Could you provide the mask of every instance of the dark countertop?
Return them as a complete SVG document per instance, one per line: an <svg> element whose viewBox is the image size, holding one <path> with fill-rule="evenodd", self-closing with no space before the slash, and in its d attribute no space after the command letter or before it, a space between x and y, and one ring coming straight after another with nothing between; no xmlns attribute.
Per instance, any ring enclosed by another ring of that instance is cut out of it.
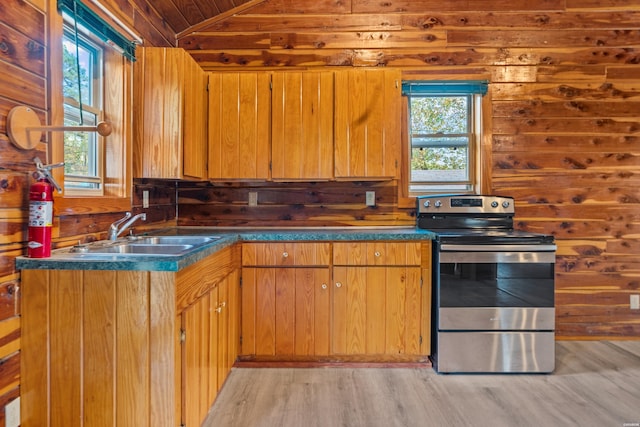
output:
<svg viewBox="0 0 640 427"><path fill-rule="evenodd" d="M177 227L165 228L146 233L148 235L171 235L214 236L221 237L210 243L198 247L183 255L153 255L101 254L97 256L93 254L69 253L69 248L54 250L50 258L30 258L22 256L16 258L16 268L21 269L91 270L126 270L149 271L178 271L222 249L240 241L256 242L283 241L372 241L379 240L400 241L433 240L436 235L432 232L414 227L381 226L377 227L354 227L298 227L284 228L262 227Z"/></svg>

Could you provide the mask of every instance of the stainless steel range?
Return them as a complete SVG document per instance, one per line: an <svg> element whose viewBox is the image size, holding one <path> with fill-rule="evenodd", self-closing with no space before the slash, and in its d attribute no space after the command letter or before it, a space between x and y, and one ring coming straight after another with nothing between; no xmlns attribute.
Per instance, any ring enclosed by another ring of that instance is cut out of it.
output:
<svg viewBox="0 0 640 427"><path fill-rule="evenodd" d="M417 224L419 228L428 229L438 234L434 244L434 290L432 360L435 370L440 373L550 373L555 368L555 342L554 273L556 245L552 236L513 230L514 200L509 197L478 195L437 195L417 197Z"/></svg>

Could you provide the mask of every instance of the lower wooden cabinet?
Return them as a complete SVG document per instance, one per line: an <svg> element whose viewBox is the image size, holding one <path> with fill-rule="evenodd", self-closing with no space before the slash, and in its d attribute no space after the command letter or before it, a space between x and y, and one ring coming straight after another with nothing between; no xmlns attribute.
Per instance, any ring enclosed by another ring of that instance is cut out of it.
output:
<svg viewBox="0 0 640 427"><path fill-rule="evenodd" d="M241 354L249 356L309 356L329 354L330 250L331 244L327 242L276 242L272 243L243 243L242 296L242 341Z"/></svg>
<svg viewBox="0 0 640 427"><path fill-rule="evenodd" d="M122 427L199 426L237 355L239 335L239 285L240 247L232 245L178 272L152 271L22 270L21 426L30 427L82 425L88 427L111 425Z"/></svg>
<svg viewBox="0 0 640 427"><path fill-rule="evenodd" d="M378 361L417 360L429 355L431 299L430 243L412 242L376 242L296 243L244 243L243 248L242 291L242 345L240 354L244 358L283 360L317 359L327 357L365 358Z"/></svg>
<svg viewBox="0 0 640 427"><path fill-rule="evenodd" d="M199 426L206 416L238 355L239 331L239 271L235 270L200 297L180 314L181 329L179 335L181 343L182 400L181 404L182 424L186 426Z"/></svg>
<svg viewBox="0 0 640 427"><path fill-rule="evenodd" d="M242 309L243 313L242 322L242 353L247 355L266 356L304 356L329 354L329 329L330 325L329 312L330 292L329 288L330 272L329 267L302 268L270 268L244 267L243 272Z"/></svg>
<svg viewBox="0 0 640 427"><path fill-rule="evenodd" d="M336 266L333 270L332 327L332 353L342 355L421 355L422 320L421 273L420 267L354 267Z"/></svg>

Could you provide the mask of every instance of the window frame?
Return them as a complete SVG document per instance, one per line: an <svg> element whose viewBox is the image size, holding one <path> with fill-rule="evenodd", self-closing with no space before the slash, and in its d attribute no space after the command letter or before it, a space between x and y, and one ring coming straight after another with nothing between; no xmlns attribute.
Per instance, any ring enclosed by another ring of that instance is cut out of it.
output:
<svg viewBox="0 0 640 427"><path fill-rule="evenodd" d="M415 208L416 197L420 195L449 193L464 194L484 194L491 186L491 142L492 138L491 127L491 86L488 85L486 93L472 96L473 100L473 109L471 116L474 138L469 149L469 175L470 185L468 191L456 190L410 191L411 181L411 154L409 102L410 97L403 94L402 99L401 122L401 166L398 197L398 206L402 208ZM454 84L461 80L480 80L489 81L489 75L472 75L457 76L457 79L451 79L451 75L441 75L416 72L403 76L403 83L411 83L428 82L435 83L450 82ZM442 92L442 96L450 96L455 94Z"/></svg>
<svg viewBox="0 0 640 427"><path fill-rule="evenodd" d="M409 190L409 194L416 196L426 194L460 192L466 193L473 190L476 181L477 159L478 122L476 111L478 107L478 95L472 94L435 94L408 95L408 127L411 128L411 102L413 98L435 98L439 99L453 97L462 98L466 98L466 110L465 117L467 132L463 134L424 134L425 139L436 139L436 137L462 137L466 138L465 144L458 146L466 148L466 175L464 179L456 180L428 181L413 181L413 170L411 163L414 148L443 148L444 146L431 145L427 144L423 146L414 145L414 140L415 136L409 131ZM433 191L429 190L417 190L413 187L430 186L434 187ZM455 187L465 186L465 189Z"/></svg>
<svg viewBox="0 0 640 427"><path fill-rule="evenodd" d="M64 168L52 169L53 176L63 188L63 193L55 193L54 215L65 215L118 212L131 210L132 174L131 156L132 144L132 103L133 63L114 49L105 49L103 61L107 72L104 89L104 119L112 126L112 133L105 139L104 156L104 188L102 196L68 195L64 190ZM51 126L63 126L64 116L62 82L62 53L63 21L62 13L57 10L57 0L48 0L48 6L51 13L47 13L48 33L48 121ZM61 163L64 158L62 132L48 132L48 142L47 163Z"/></svg>

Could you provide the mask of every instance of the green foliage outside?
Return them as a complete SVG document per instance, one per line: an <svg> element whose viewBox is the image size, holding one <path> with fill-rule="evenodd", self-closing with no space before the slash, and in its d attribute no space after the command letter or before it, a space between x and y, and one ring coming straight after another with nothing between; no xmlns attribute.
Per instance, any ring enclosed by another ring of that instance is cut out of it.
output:
<svg viewBox="0 0 640 427"><path fill-rule="evenodd" d="M65 174L72 175L91 175L89 161L90 144L94 144L95 140L89 132L64 132L64 148ZM78 103L80 99L78 83L78 67L76 61L75 43L63 42L63 94L65 98L72 98ZM87 67L83 67L81 60L80 73L80 81L83 101L86 105L90 95L89 77ZM78 108L66 104L65 109L65 126L80 126L80 113ZM85 122L90 120L95 122L94 115L85 111L83 115Z"/></svg>
<svg viewBox="0 0 640 427"><path fill-rule="evenodd" d="M460 137L446 137L447 134L462 134L467 133L467 97L411 97L411 131L413 135L419 134L428 135L441 134L445 135L440 140L454 141ZM411 155L411 170L463 170L467 168L467 149L463 147L444 147L431 146L420 148L413 148Z"/></svg>

